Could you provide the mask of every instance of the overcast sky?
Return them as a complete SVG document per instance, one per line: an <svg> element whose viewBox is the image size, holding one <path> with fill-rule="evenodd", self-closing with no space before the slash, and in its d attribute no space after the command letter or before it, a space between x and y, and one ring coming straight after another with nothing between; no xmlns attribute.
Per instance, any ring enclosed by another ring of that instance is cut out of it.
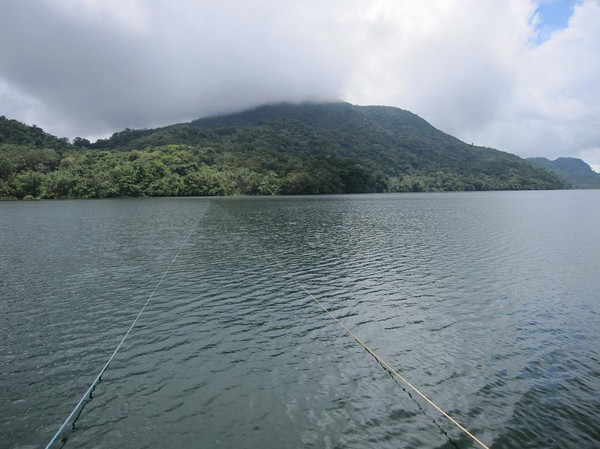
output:
<svg viewBox="0 0 600 449"><path fill-rule="evenodd" d="M231 112L273 101L299 101L310 98L341 99L357 104L383 104L410 110L439 128L470 143L489 146L523 156L580 157L600 171L600 0L239 0L203 1L195 0L0 0L0 114L39 126L57 136L98 138L126 128L140 128L171 124L218 113Z"/></svg>

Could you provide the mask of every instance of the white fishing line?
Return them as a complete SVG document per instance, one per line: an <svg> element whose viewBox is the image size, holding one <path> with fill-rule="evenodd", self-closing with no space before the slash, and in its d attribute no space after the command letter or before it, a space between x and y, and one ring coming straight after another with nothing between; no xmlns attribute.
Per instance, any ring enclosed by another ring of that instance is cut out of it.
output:
<svg viewBox="0 0 600 449"><path fill-rule="evenodd" d="M195 222L185 240L171 261L136 317L114 351L111 355L108 360L99 372L90 386L85 392L81 398L55 434L44 449L48 449L52 446L68 424L85 402L92 392L104 373L107 369L129 335L163 281L170 270L173 264L180 254L182 250L186 245L189 239L196 228L199 220Z"/></svg>
<svg viewBox="0 0 600 449"><path fill-rule="evenodd" d="M374 358L385 369L413 391L423 399L456 427L478 444L482 449L488 449L490 448L429 398L395 369L372 349L341 321L326 307L272 255L267 251L261 243L248 232L243 229L243 226L221 207L224 214L228 216L231 221L237 224L240 228L263 252L284 274L304 292L346 332L350 336Z"/></svg>

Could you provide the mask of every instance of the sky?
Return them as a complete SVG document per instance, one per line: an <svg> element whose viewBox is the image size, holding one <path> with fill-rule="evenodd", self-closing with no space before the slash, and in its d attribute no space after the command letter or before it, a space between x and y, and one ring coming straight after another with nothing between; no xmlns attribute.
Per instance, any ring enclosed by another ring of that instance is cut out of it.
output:
<svg viewBox="0 0 600 449"><path fill-rule="evenodd" d="M526 157L543 156L552 159L563 156L582 158L600 172L600 0L241 0L0 0L0 115L36 125L59 137L96 139L126 128L149 128L187 121L204 116L238 111L266 103L315 99L339 99L362 105L380 104L410 110L444 131L470 143L496 148Z"/></svg>

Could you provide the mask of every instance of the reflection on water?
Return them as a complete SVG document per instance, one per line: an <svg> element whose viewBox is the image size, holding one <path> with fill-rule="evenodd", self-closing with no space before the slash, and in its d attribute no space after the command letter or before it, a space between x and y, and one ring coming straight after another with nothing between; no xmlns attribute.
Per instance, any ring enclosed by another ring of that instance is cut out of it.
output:
<svg viewBox="0 0 600 449"><path fill-rule="evenodd" d="M3 336L0 359L0 437L7 448L43 447L72 409L122 337L191 230L190 237L80 417L64 447L247 447L430 448L475 447L471 441L419 398L404 390L273 262L272 256L320 301L392 365L492 448L595 447L600 440L598 388L600 384L599 336L600 282L597 272L600 250L598 192L590 191L341 196L337 197L182 199L0 203L0 325Z"/></svg>

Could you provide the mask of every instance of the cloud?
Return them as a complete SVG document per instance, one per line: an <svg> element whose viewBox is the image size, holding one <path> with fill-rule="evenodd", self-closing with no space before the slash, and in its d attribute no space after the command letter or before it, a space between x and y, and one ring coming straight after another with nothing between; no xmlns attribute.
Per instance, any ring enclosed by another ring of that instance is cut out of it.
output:
<svg viewBox="0 0 600 449"><path fill-rule="evenodd" d="M2 30L0 75L8 85L31 96L82 134L99 133L130 127L153 126L215 113L230 111L266 102L286 99L298 100L310 95L321 97L339 97L339 79L345 67L318 37L305 32L303 24L305 14L315 15L306 7L283 7L284 3L231 1L224 5L213 2L137 2L93 1L79 2L55 1L42 3L25 0L9 2L0 20ZM319 23L311 16L313 26Z"/></svg>
<svg viewBox="0 0 600 449"><path fill-rule="evenodd" d="M424 2L398 1L378 2L375 6L371 28L387 28L386 42L373 52L368 40L363 49L364 59L357 68L350 89L351 96L363 104L374 100L380 103L394 103L419 113L445 129L455 133L478 129L495 119L504 106L507 95L511 95L514 89L515 79L512 62L519 57L523 42L527 42L530 32L526 18L534 12L532 6L522 1L497 2L486 0L460 0L452 1L439 0Z"/></svg>
<svg viewBox="0 0 600 449"><path fill-rule="evenodd" d="M369 16L373 28L386 31L381 45L372 47L373 39L365 39L359 63L348 86L349 96L360 103L377 102L406 108L418 113L438 127L467 141L494 147L526 156L544 155L551 158L568 155L587 158L591 164L600 164L600 85L596 76L600 71L600 2L586 1L576 6L566 28L553 30L543 43L537 45L539 29L535 3L517 0L498 2L491 0L471 0L412 2L400 1L375 3Z"/></svg>
<svg viewBox="0 0 600 449"><path fill-rule="evenodd" d="M321 1L231 0L221 2L148 0L89 0L74 2L67 0L6 0L0 20L0 113L26 121L33 117L42 128L68 137L105 135L127 127L152 127L281 100L297 101L311 97L340 98L359 104L385 104L412 110L443 130L464 140L528 156L577 156L600 166L600 87L594 76L600 72L600 1L572 2L553 23L542 23L550 15L553 2L546 0L341 0Z"/></svg>
<svg viewBox="0 0 600 449"><path fill-rule="evenodd" d="M479 136L487 135L490 140L525 155L543 154L554 157L566 154L576 154L600 146L600 85L595 74L600 73L600 4L596 2L586 2L576 7L567 28L554 32L550 38L539 46L528 48L522 58L515 62L515 69L519 74L513 98L499 119L478 131ZM600 154L594 163L600 163Z"/></svg>

